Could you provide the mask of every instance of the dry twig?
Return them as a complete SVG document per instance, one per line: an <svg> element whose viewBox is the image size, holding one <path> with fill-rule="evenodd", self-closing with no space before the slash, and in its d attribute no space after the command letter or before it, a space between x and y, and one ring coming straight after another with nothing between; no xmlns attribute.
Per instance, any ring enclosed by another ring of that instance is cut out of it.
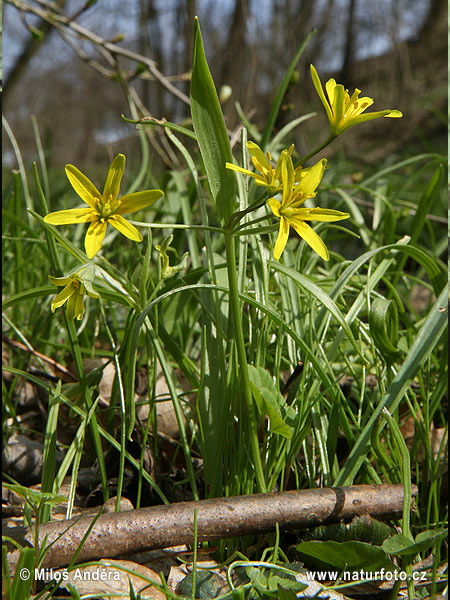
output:
<svg viewBox="0 0 450 600"><path fill-rule="evenodd" d="M277 522L282 530L298 529L345 520L350 520L356 516L367 514L377 518L394 518L402 513L404 491L402 485L360 485L356 486L282 492L205 500L197 502L183 502L123 512L99 515L77 557L78 561L115 557L122 554L192 543L194 539L194 511L197 511L197 538L199 542L267 532L275 529ZM41 526L39 530L40 543L53 544L45 555L43 567L59 567L69 564L93 521L90 516L77 519L48 523ZM32 544L32 535L24 528L14 528L3 533L27 545ZM15 569L19 554L18 549L7 555L11 571ZM417 488L413 485L413 495L417 494Z"/></svg>

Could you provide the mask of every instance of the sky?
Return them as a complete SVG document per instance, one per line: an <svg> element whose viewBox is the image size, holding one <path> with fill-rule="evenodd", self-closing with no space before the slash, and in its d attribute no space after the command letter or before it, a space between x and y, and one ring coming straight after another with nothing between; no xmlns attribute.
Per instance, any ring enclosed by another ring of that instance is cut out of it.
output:
<svg viewBox="0 0 450 600"><path fill-rule="evenodd" d="M124 33L126 37L123 43L125 46L137 38L138 32L137 28L139 9L139 0L100 0L84 15L80 17L79 23L94 31L105 38L111 38L119 32ZM363 40L356 40L356 54L359 59L387 51L391 44L392 34L386 26L386 10L393 3L389 0L376 0L368 4L367 0L357 0L356 7L358 19L369 19L373 26ZM29 35L22 21L32 24L36 22L31 16L21 17L19 11L5 1L4 5L3 34L3 76L7 80L8 72L20 53L24 43ZM413 34L427 12L430 0L412 3L405 0L397 0L400 11L399 28L396 33L400 39L408 38ZM167 55L171 45L175 43L170 34L173 22L177 17L178 0L156 0L156 6L160 16L160 25L163 32L162 41ZM231 0L223 0L219 2L212 0L198 0L198 15L203 15L219 26L226 21L233 7ZM251 17L248 22L249 35L254 38L262 26L270 23L273 0L249 0L251 4ZM66 45L60 42L58 34L53 34L51 40L46 43L46 60L64 63L71 51ZM339 54L333 53L333 58L328 57L326 67L332 69L339 68L341 61ZM68 14L77 10L85 2L78 0L67 0ZM349 0L340 0L335 4L336 18L342 13ZM318 10L324 4L324 0L316 0ZM111 18L104 18L109 14Z"/></svg>

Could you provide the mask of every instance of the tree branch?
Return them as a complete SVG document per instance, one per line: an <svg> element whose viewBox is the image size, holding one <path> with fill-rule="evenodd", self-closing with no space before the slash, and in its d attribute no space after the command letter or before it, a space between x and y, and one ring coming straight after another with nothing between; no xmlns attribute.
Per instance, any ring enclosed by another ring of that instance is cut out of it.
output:
<svg viewBox="0 0 450 600"><path fill-rule="evenodd" d="M101 558L110 558L127 553L168 547L181 544L192 544L194 539L194 509L197 513L197 542L268 532L275 529L277 522L282 530L298 529L347 520L366 514L378 518L394 518L402 514L404 494L403 485L360 485L355 486L281 492L205 500L194 502L183 502L123 512L103 514L98 517L77 557L78 562ZM53 522L41 525L39 529L39 544L52 544L45 555L42 567L61 567L70 563L82 540L94 520L90 516L77 519ZM25 528L4 529L4 535L11 537L25 545L33 545L33 535ZM17 565L19 550L7 554L11 573ZM417 495L417 487L413 486L413 495Z"/></svg>
<svg viewBox="0 0 450 600"><path fill-rule="evenodd" d="M51 4L47 4L41 0L40 4L45 6L45 3L48 8L41 8L33 5L23 0L8 0L6 1L22 11L27 12L37 15L42 20L59 29L63 26L73 31L80 37L96 46L100 49L106 50L116 57L121 56L145 65L153 77L171 93L183 102L189 106L190 100L184 93L179 90L158 70L154 61L142 55L107 41L72 20L69 16L53 12Z"/></svg>

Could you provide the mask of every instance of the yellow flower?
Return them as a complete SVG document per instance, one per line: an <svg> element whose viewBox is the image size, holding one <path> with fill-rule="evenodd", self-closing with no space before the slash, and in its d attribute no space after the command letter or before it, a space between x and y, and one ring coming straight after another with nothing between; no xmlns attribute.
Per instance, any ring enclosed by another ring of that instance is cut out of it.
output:
<svg viewBox="0 0 450 600"><path fill-rule="evenodd" d="M290 226L300 235L319 256L325 260L329 260L328 250L323 242L314 230L305 221L337 221L348 218L350 214L330 209L300 207L306 199L315 197L315 191L321 180L326 166L326 159L321 160L313 166L299 171L297 175L299 183L295 185L296 176L291 157L282 163L281 176L283 188L281 203L273 197L268 200L268 204L274 215L280 218L280 224L277 238L274 249L274 258L278 261L288 241Z"/></svg>
<svg viewBox="0 0 450 600"><path fill-rule="evenodd" d="M74 319L81 320L85 312L84 301L84 294L87 293L92 297L97 298L99 295L95 292L89 279L82 279L80 272L64 277L57 277L49 276L50 283L56 286L64 286L63 290L56 296L52 302L51 307L52 313L67 302L66 310L68 318L72 320Z"/></svg>
<svg viewBox="0 0 450 600"><path fill-rule="evenodd" d="M333 78L329 79L325 86L328 98L326 98L318 73L314 66L310 64L312 79L317 92L326 110L330 125L330 131L332 135L338 135L342 133L347 129L359 123L382 117L398 118L403 116L400 111L387 109L381 111L362 114L367 108L373 104L373 99L369 97L358 98L362 90L356 89L351 97L342 84L337 84Z"/></svg>
<svg viewBox="0 0 450 600"><path fill-rule="evenodd" d="M265 154L258 145L253 142L248 141L246 145L251 157L252 163L259 173L255 173L251 171L227 162L226 168L242 173L254 178L255 184L267 187L270 194L275 194L282 189L281 176L281 166L286 157L291 156L294 146L293 144L288 150L283 150L278 159L275 168L272 165L272 159L269 151Z"/></svg>
<svg viewBox="0 0 450 600"><path fill-rule="evenodd" d="M86 253L89 258L95 256L100 249L109 223L125 236L134 241L140 242L143 238L139 231L121 215L130 214L150 205L163 195L162 190L149 190L128 194L118 199L120 186L125 166L125 156L119 153L111 163L102 195L93 183L74 166L69 164L65 168L66 174L73 188L89 208L63 210L51 213L44 218L46 222L55 225L82 223L90 223L85 240Z"/></svg>

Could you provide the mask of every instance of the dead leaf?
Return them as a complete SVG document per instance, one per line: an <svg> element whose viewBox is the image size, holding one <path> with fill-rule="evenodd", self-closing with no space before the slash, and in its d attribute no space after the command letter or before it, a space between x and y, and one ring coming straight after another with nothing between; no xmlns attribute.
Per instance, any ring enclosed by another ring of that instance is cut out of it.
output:
<svg viewBox="0 0 450 600"><path fill-rule="evenodd" d="M130 592L130 581L136 595L140 592L142 600L165 600L166 595L150 584L148 580L161 584L159 574L147 567L127 560L109 560L101 559L97 565L76 568L70 571L64 570L53 570L53 575L61 572L61 580L60 587L67 589L69 583L75 587L81 596L86 595L95 595L106 600L123 600L123 594Z"/></svg>

